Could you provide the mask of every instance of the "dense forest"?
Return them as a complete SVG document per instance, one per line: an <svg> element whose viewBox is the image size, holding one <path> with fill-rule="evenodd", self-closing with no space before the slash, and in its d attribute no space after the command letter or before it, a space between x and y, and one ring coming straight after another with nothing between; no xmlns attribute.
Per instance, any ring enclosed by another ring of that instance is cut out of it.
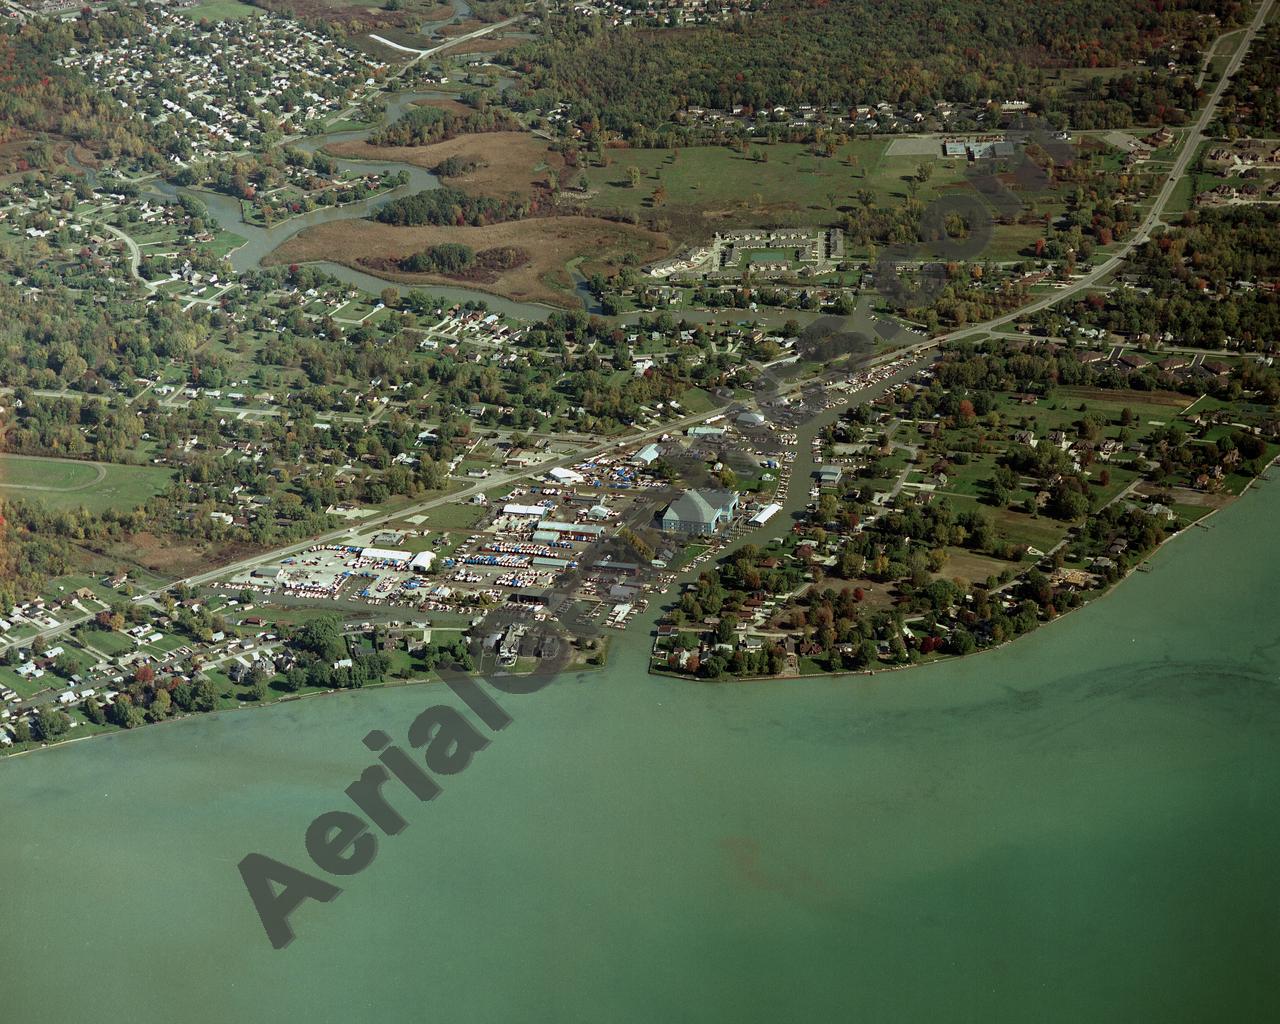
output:
<svg viewBox="0 0 1280 1024"><path fill-rule="evenodd" d="M439 245L431 246L399 261L401 269L411 272L434 273L458 273L471 267L475 259L475 253L471 247L458 243L446 243Z"/></svg>
<svg viewBox="0 0 1280 1024"><path fill-rule="evenodd" d="M0 22L0 142L8 141L18 132L48 133L85 144L106 158L127 157L159 168L158 147L132 113L93 87L80 73L54 63L71 49L89 50L132 29L142 31L140 24L123 15L104 15L91 19L66 22L52 18L22 25L12 22Z"/></svg>
<svg viewBox="0 0 1280 1024"><path fill-rule="evenodd" d="M1201 101L1201 93L1192 76L1159 70L1141 69L1110 77L1090 76L1079 86L1058 97L1040 99L1037 105L1060 112L1071 127L1081 129L1136 125L1183 124Z"/></svg>
<svg viewBox="0 0 1280 1024"><path fill-rule="evenodd" d="M1218 129L1225 134L1232 127L1244 129L1247 134L1273 137L1280 133L1280 22L1272 20L1254 40L1245 61L1224 92L1219 110Z"/></svg>
<svg viewBox="0 0 1280 1024"><path fill-rule="evenodd" d="M511 115L493 108L463 114L431 106L416 106L407 111L393 123L375 131L368 140L374 145L397 146L429 145L463 134L522 130L522 125Z"/></svg>
<svg viewBox="0 0 1280 1024"><path fill-rule="evenodd" d="M482 196L475 196L448 186L423 191L391 201L379 209L375 216L378 221L397 226L438 225L455 226L477 226L519 219L528 213L528 203L518 199L498 199Z"/></svg>
<svg viewBox="0 0 1280 1024"><path fill-rule="evenodd" d="M514 268L522 265L528 261L528 253L519 248L507 246L490 248L476 252L468 246L457 243L445 243L440 245L431 246L399 261L399 270L417 273L433 273L460 276L473 271L488 272Z"/></svg>
<svg viewBox="0 0 1280 1024"><path fill-rule="evenodd" d="M927 0L872 0L835 4L819 0L779 0L767 12L708 29L661 31L607 29L597 20L574 16L549 19L540 38L512 52L511 63L528 76L518 88L545 110L558 102L571 102L576 120L630 135L660 126L686 106L759 109L806 104L847 109L855 104L882 102L929 112L939 100L969 104L989 99L1040 98L1056 69L1114 67L1142 61L1152 68L1166 65L1170 45L1200 47L1242 17L1240 0L1182 0L1121 4L1092 0L1069 4L1040 0L1011 6L969 2L932 3ZM1160 99L1151 100L1137 80L1113 89L1099 83L1089 108L1094 119L1132 119L1131 105L1155 115ZM1169 90L1168 103L1187 103L1186 91Z"/></svg>

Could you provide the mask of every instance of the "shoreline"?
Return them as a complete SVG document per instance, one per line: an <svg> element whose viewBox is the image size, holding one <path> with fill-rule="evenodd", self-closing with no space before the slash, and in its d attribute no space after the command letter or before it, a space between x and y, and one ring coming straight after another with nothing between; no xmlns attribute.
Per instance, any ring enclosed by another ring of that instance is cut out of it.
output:
<svg viewBox="0 0 1280 1024"><path fill-rule="evenodd" d="M898 665L887 665L874 669L848 670L790 675L725 676L714 680L654 669L652 665L652 643L645 655L647 665L645 676L710 686L834 679L868 678L908 670L920 670L973 658L1004 649L1080 612L1115 592L1139 570L1173 541L1187 534L1219 512L1236 504L1280 461L1279 453L1227 503L1211 510L1200 519L1167 537L1122 577L1096 597L1079 606L1040 624L1029 632L964 655L952 655L931 661ZM130 729L118 728L41 744L9 753L0 753L0 762L107 736L144 732L149 728L243 711L265 710L284 704L319 697L444 683L440 679L418 678L383 682L370 686L347 689L336 688L282 696L266 702L243 702L235 706L202 713L186 713ZM584 664L575 667L574 671L588 671L604 667ZM621 633L624 638L628 630L624 628Z"/></svg>
<svg viewBox="0 0 1280 1024"><path fill-rule="evenodd" d="M347 688L334 688L287 694L263 702L245 701L231 707L217 708L208 712L183 712L158 722L146 722L132 729L116 727L84 735L71 736L52 743L40 743L24 749L0 754L0 765L11 759L67 747L73 744L107 737L143 733L151 729L189 721L203 720L244 711L265 711L283 705L313 698L433 685L447 685L443 679L423 677L411 679L381 682L370 686ZM573 667L574 672L594 671L606 666L582 663ZM496 677L519 676L519 673L493 673Z"/></svg>
<svg viewBox="0 0 1280 1024"><path fill-rule="evenodd" d="M691 683L700 683L710 685L865 677L869 677L907 670L928 668L974 658L1006 648L1024 639L1038 634L1044 629L1092 606L1114 593L1156 555L1165 550L1174 541L1198 527L1209 529L1205 524L1212 516L1237 504L1280 460L1278 453L1240 492L1223 505L1212 509L1196 521L1168 536L1127 572L1095 597L1078 606L1039 624L1032 630L992 646L979 649L964 655L951 655L930 661L893 665L885 665L877 668L783 675L723 676L715 680L655 669L650 665L646 675ZM648 658L652 663L652 649Z"/></svg>
<svg viewBox="0 0 1280 1024"><path fill-rule="evenodd" d="M353 688L348 690L335 688L281 696L271 700L260 702L254 701L242 702L233 707L219 708L209 712L183 712L158 722L146 722L142 725L131 729L118 727L85 735L75 736L52 743L41 743L23 750L0 755L0 764L7 760L105 737L145 732L150 729L192 720L201 720L242 711L263 710L285 704L316 697L321 697L367 689L376 690L405 686L422 685L441 681L426 678L388 683L379 683L372 687Z"/></svg>

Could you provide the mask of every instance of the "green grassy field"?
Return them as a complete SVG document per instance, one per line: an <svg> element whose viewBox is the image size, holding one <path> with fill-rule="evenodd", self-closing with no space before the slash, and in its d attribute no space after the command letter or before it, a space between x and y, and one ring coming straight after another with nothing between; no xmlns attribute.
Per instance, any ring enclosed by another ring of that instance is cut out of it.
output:
<svg viewBox="0 0 1280 1024"><path fill-rule="evenodd" d="M750 224L825 225L838 222L845 211L860 208L864 198L873 206L899 206L913 194L924 204L959 189L968 191L965 160L915 154L889 155L890 142L880 139L856 139L837 147L833 156L815 155L808 145L788 143L754 145L745 153L724 147L709 146L674 149L607 150L608 167L590 166L584 172L595 195L589 204L600 209L657 210L668 223L677 243L705 239L720 221L735 227ZM1039 227L1000 226L988 248L990 258L1010 258L1035 240ZM911 181L923 164L928 168L928 181ZM1050 198L1037 204L1052 213L1055 204ZM632 166L641 176L633 188L630 182ZM660 186L666 196L654 196Z"/></svg>
<svg viewBox="0 0 1280 1024"><path fill-rule="evenodd" d="M1201 143L1197 153L1192 158L1186 172L1177 182L1164 211L1169 214L1185 212L1191 208L1193 199L1197 192L1212 187L1214 183L1212 176L1195 170L1208 148L1214 144L1211 140Z"/></svg>
<svg viewBox="0 0 1280 1024"><path fill-rule="evenodd" d="M16 671L6 666L0 666L0 684L13 690L25 699L51 686L61 686L62 680L54 674L46 672L40 679L28 679L18 675Z"/></svg>
<svg viewBox="0 0 1280 1024"><path fill-rule="evenodd" d="M1224 72L1232 54L1239 43L1239 36L1243 29L1223 35L1218 39L1213 51L1213 55L1210 65L1210 71L1213 76L1220 77Z"/></svg>
<svg viewBox="0 0 1280 1024"><path fill-rule="evenodd" d="M132 639L120 632L97 629L86 630L83 636L83 644L106 657L112 657L133 651L136 647Z"/></svg>
<svg viewBox="0 0 1280 1024"><path fill-rule="evenodd" d="M486 507L468 503L442 504L426 512L427 519L424 525L428 528L436 530L447 529L468 529L476 524L485 515ZM501 489L505 492L509 488L505 486Z"/></svg>
<svg viewBox="0 0 1280 1024"><path fill-rule="evenodd" d="M709 411L717 405L717 400L708 392L701 388L695 387L687 390L681 394L677 400L682 410L687 413L700 413Z"/></svg>
<svg viewBox="0 0 1280 1024"><path fill-rule="evenodd" d="M593 204L607 207L646 208L654 189L661 184L666 190L665 207L692 206L714 213L717 208L729 213L743 208L794 212L797 222L814 222L828 216L833 209L858 202L855 194L863 188L872 192L878 202L908 195L903 175L911 175L924 157L885 157L886 140L855 140L838 148L834 157L814 156L807 145L786 143L755 146L746 154L720 146L687 147L678 152L662 149L608 150L608 167L591 166L585 170L592 187L599 192ZM927 199L963 176L960 170L938 161L930 181L920 187L920 197ZM634 165L642 174L636 187L630 187L629 168ZM756 152L768 159L754 159Z"/></svg>
<svg viewBox="0 0 1280 1024"><path fill-rule="evenodd" d="M19 498L38 502L59 510L84 507L92 512L135 508L166 488L172 477L171 471L152 467L115 465L64 459L10 455L0 455L0 497Z"/></svg>
<svg viewBox="0 0 1280 1024"><path fill-rule="evenodd" d="M118 595L109 587L101 583L98 579L85 575L70 575L54 578L42 590L42 596L47 600L59 600L65 597L69 592L81 589L88 589L96 595L99 602L108 603L118 599Z"/></svg>
<svg viewBox="0 0 1280 1024"><path fill-rule="evenodd" d="M212 21L238 20L263 13L260 9L234 0L207 0L199 5L184 9L180 13L194 21L198 21L203 18Z"/></svg>

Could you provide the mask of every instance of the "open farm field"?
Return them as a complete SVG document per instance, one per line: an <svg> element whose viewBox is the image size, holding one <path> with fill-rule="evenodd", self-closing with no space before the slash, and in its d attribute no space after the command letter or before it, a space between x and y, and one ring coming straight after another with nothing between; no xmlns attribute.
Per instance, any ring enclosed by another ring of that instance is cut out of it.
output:
<svg viewBox="0 0 1280 1024"><path fill-rule="evenodd" d="M520 301L533 301L577 308L580 302L571 294L571 284L564 266L570 261L585 255L591 259L591 269L609 273L629 254L642 263L664 256L668 249L663 236L635 227L587 217L568 216L526 219L479 227L396 227L371 221L339 222L313 227L297 235L268 257L267 263L286 264L332 259L357 269L375 266L378 260L401 259L428 247L458 242L478 252L495 247L519 247L530 256L523 266L493 273L488 281L466 280L467 285ZM457 283L460 279L437 274L403 273L379 267L379 275L409 284Z"/></svg>
<svg viewBox="0 0 1280 1024"><path fill-rule="evenodd" d="M515 36L496 37L492 35L479 37L449 48L448 54L453 57L481 54L503 52L519 45L523 40Z"/></svg>
<svg viewBox="0 0 1280 1024"><path fill-rule="evenodd" d="M528 197L538 182L545 183L547 168L559 170L562 166L561 158L547 149L545 143L525 132L494 132L461 135L435 144L423 146L378 146L358 141L350 141L326 147L326 153L346 158L377 161L399 161L431 169L450 157L477 164L476 169L468 174L445 179L446 184L461 188L471 194L505 198L513 194ZM454 101L433 101L432 105L442 105Z"/></svg>

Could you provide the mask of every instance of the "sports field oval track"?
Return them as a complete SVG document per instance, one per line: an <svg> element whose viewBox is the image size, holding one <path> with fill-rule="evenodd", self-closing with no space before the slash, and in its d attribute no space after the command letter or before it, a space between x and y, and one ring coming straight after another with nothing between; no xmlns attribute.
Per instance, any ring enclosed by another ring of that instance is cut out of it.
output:
<svg viewBox="0 0 1280 1024"><path fill-rule="evenodd" d="M172 478L170 470L147 466L130 466L81 460L4 454L0 456L0 497L20 498L39 502L56 509L69 509L83 506L93 512L135 508L165 489Z"/></svg>

